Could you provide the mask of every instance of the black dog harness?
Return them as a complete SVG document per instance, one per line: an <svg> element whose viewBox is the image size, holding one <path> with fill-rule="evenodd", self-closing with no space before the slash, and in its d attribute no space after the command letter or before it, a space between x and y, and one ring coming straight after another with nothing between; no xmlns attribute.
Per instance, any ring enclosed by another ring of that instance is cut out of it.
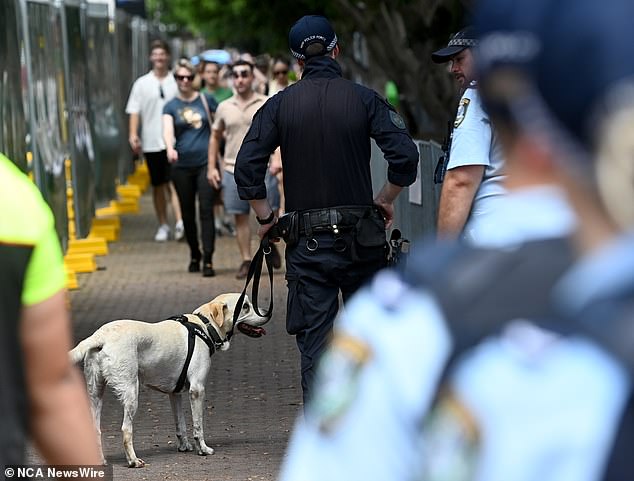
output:
<svg viewBox="0 0 634 481"><path fill-rule="evenodd" d="M198 312L196 315L205 325L207 329L204 329L199 325L190 321L186 315L173 316L168 319L180 322L188 331L188 350L185 362L173 393L177 393L181 392L185 384L187 377L187 372L192 358L195 345L196 335L205 342L209 348L211 358L214 352L222 346L225 342L220 337L215 328L211 324L209 320Z"/></svg>

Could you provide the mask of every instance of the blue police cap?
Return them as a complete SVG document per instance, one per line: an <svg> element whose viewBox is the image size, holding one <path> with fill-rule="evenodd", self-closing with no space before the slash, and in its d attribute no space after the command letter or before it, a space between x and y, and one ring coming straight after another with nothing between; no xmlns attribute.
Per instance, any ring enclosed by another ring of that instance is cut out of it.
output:
<svg viewBox="0 0 634 481"><path fill-rule="evenodd" d="M478 42L475 28L472 26L468 26L456 33L449 41L447 46L432 53L432 61L436 63L446 63L454 56L464 49L477 46Z"/></svg>
<svg viewBox="0 0 634 481"><path fill-rule="evenodd" d="M306 48L310 45L317 43L323 45L323 52L320 54L325 54L333 50L337 43L337 37L332 27L329 22L325 17L317 15L309 15L301 18L291 27L289 34L289 44L292 55L298 59L305 60L311 56L306 54Z"/></svg>
<svg viewBox="0 0 634 481"><path fill-rule="evenodd" d="M556 122L570 133L587 149L594 143L597 115L609 107L606 101L610 96L614 108L614 93L616 89L634 81L634 29L631 22L634 17L634 2L630 0L523 0L482 0L476 13L476 25L480 35L478 55L480 83L486 93L486 83L500 67L514 67L530 84ZM623 98L623 102L634 100Z"/></svg>

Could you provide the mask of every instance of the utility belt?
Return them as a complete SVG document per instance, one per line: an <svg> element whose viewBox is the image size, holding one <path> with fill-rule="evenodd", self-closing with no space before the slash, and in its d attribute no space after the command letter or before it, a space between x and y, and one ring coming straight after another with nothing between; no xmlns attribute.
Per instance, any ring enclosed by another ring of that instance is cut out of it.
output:
<svg viewBox="0 0 634 481"><path fill-rule="evenodd" d="M332 233L336 239L345 233L351 234L353 239L352 248L357 244L363 247L378 247L386 245L385 223L380 210L375 206L337 206L329 208L295 211L287 213L279 218L278 222L269 232L269 238L282 238L289 248L295 246L299 241L300 237L307 237L307 246L309 250L316 250L318 243L313 234L326 233ZM337 244L345 251L347 244L341 243Z"/></svg>

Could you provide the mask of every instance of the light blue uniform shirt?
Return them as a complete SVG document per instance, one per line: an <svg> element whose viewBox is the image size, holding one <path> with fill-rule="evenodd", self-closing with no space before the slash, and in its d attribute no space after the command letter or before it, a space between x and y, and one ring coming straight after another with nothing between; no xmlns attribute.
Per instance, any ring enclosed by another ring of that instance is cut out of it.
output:
<svg viewBox="0 0 634 481"><path fill-rule="evenodd" d="M345 352L331 353L337 349L329 350L319 371L316 389L316 407L307 406L306 415L298 420L281 473L281 481L302 480L411 480L421 476L434 467L426 464L426 446L420 427L436 394L439 380L452 347L442 314L433 298L421 291L408 289L391 272L384 272L376 277L372 285L355 295L335 324L336 336L356 339L369 354L355 364L346 360ZM561 359L561 363L551 365L546 362L544 379L537 376L524 379L524 355L514 353L506 347L507 341L494 339L483 344L484 348L492 344L482 355L462 363L451 379L462 401L476 414L493 409L509 409L498 412L513 423L512 413L521 417L525 399L541 380L545 388L550 389L554 380L570 375L572 380L559 391L544 394L556 398L558 392L569 393L572 388L581 388L579 374L572 373L575 356L588 354L588 372L602 372L594 386L603 391L605 387L619 384L620 371L612 361L587 342L579 340L563 341L553 355ZM560 237L569 233L576 222L560 191L553 187L542 187L510 193L504 207L490 216L497 227L481 239L482 244L497 247L515 245L523 241ZM514 431L516 439L514 445L507 440L508 431L503 431L491 438L493 444L482 443L489 453L504 458L506 441L517 463L522 457L523 436L521 431ZM592 418L562 435L575 433L587 425L590 433L595 434L599 419ZM503 390L509 406L497 406L501 387L512 380L512 390ZM600 392L587 399L587 408L592 411L605 397ZM499 413L492 411L493 415L479 421L485 423ZM566 429L573 428L563 419L560 425ZM548 477L520 478L543 481ZM570 412L566 419L576 418L576 413ZM516 479L515 472L504 481ZM543 344L539 333L535 337Z"/></svg>
<svg viewBox="0 0 634 481"><path fill-rule="evenodd" d="M488 214L497 209L506 191L503 185L504 175L504 165L501 148L488 116L483 110L478 90L474 85L465 90L460 101L454 125L449 160L447 169L471 165L481 165L485 167L483 178L474 198L470 215L464 230L464 238L470 242L476 243L481 232L473 222L480 216Z"/></svg>

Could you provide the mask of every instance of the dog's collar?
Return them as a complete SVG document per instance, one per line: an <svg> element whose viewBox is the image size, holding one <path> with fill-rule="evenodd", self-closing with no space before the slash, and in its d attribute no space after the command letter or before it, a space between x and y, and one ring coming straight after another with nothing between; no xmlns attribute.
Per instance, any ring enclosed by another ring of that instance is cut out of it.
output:
<svg viewBox="0 0 634 481"><path fill-rule="evenodd" d="M178 315L167 318L181 323L189 330L202 339L208 346L210 350L210 356L214 354L214 352L222 347L225 342L229 341L229 337L223 340L218 332L208 318L199 313L195 314L203 323L205 328L202 328L198 325L190 321L187 315Z"/></svg>
<svg viewBox="0 0 634 481"><path fill-rule="evenodd" d="M223 340L214 325L212 325L211 321L200 313L194 314L202 321L206 328L207 332L211 339L214 345L215 350L218 350L225 342L229 340L228 337Z"/></svg>

